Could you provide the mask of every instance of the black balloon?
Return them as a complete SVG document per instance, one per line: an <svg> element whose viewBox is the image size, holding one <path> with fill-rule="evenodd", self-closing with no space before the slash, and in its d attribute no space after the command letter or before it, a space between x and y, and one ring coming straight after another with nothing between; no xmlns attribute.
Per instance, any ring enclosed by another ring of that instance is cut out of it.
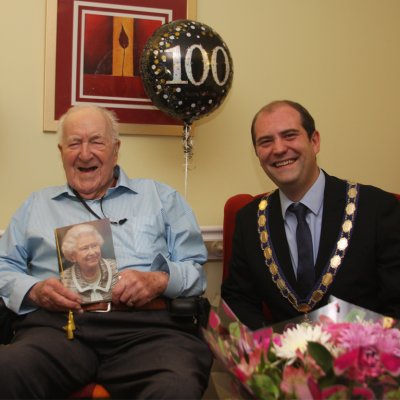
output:
<svg viewBox="0 0 400 400"><path fill-rule="evenodd" d="M163 25L157 29L147 41L141 57L141 75L145 90L147 94L157 108L169 115L190 124L195 120L207 115L217 109L225 99L231 86L233 77L233 65L229 50L219 35L210 27L200 22L189 20L177 20Z"/></svg>

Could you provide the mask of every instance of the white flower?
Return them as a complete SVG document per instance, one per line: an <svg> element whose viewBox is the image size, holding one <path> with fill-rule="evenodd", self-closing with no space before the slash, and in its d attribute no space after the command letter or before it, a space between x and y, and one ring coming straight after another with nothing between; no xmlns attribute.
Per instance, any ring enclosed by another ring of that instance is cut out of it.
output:
<svg viewBox="0 0 400 400"><path fill-rule="evenodd" d="M307 349L307 342L311 341L320 343L326 347L331 353L335 351L334 346L330 343L331 335L321 329L321 326L317 325L313 326L309 324L299 324L294 327L288 329L280 336L281 344L274 344L276 354L279 358L290 359L296 358L296 351L298 350L304 354Z"/></svg>

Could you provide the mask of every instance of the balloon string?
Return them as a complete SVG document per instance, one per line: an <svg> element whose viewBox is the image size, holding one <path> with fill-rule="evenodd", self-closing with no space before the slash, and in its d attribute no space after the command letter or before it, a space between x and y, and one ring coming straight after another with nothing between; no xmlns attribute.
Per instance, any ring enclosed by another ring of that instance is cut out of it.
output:
<svg viewBox="0 0 400 400"><path fill-rule="evenodd" d="M182 140L185 160L185 197L187 200L188 178L189 162L193 156L193 146L191 134L191 125L186 123L185 122Z"/></svg>

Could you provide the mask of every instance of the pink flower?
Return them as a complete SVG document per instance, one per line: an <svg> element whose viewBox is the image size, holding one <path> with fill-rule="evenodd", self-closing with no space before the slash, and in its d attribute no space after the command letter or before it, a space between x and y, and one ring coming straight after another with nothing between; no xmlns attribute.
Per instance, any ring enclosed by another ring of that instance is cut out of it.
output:
<svg viewBox="0 0 400 400"><path fill-rule="evenodd" d="M296 368L290 365L284 366L282 381L280 387L283 392L300 400L307 400L314 399L309 386L314 386L315 383L309 373L305 372L305 370L301 368Z"/></svg>
<svg viewBox="0 0 400 400"><path fill-rule="evenodd" d="M400 376L400 358L394 355L385 353L380 355L382 356L380 358L382 365L391 375L396 377Z"/></svg>
<svg viewBox="0 0 400 400"><path fill-rule="evenodd" d="M320 396L321 399L323 400L331 398L333 395L335 399L342 400L346 400L348 397L348 390L346 386L342 385L334 385L329 387L322 390Z"/></svg>
<svg viewBox="0 0 400 400"><path fill-rule="evenodd" d="M365 379L370 377L374 378L379 376L382 372L382 369L379 356L373 348L357 348L347 352L338 357L334 361L334 370L337 375L346 375L347 378L361 383L365 381Z"/></svg>
<svg viewBox="0 0 400 400"><path fill-rule="evenodd" d="M273 332L272 328L268 328L264 329L253 332L254 338L254 339L258 345L259 346L264 349L264 359L267 359L268 350L269 350L271 342L273 336Z"/></svg>
<svg viewBox="0 0 400 400"><path fill-rule="evenodd" d="M273 334L273 329L271 328L265 328L253 332L253 337L255 341L262 343L266 343L269 345L270 340Z"/></svg>
<svg viewBox="0 0 400 400"><path fill-rule="evenodd" d="M249 367L247 364L237 364L239 365L235 365L232 369L232 371L235 377L239 379L240 382L245 383L246 383L251 376L253 372Z"/></svg>
<svg viewBox="0 0 400 400"><path fill-rule="evenodd" d="M243 325L239 325L237 331L235 331L234 335L238 335L233 339L237 340L239 354L248 354L252 352L255 348L259 348L263 345L254 340L252 332L245 326Z"/></svg>
<svg viewBox="0 0 400 400"><path fill-rule="evenodd" d="M390 353L400 357L400 331L396 329L384 329L381 324L377 323L372 324L364 323L352 323L350 324L335 324L338 325L342 325L338 340L341 346L346 349L352 349L360 347L376 347L378 352ZM339 329L337 327L333 329Z"/></svg>
<svg viewBox="0 0 400 400"><path fill-rule="evenodd" d="M209 318L208 322L210 327L215 330L216 330L219 325L220 325L221 321L219 317L215 311L214 310L210 310Z"/></svg>
<svg viewBox="0 0 400 400"><path fill-rule="evenodd" d="M343 350L342 354L334 360L334 366L335 372L339 375L345 375L350 379L362 382L369 378L376 378L386 372L388 372L394 376L400 376L400 332L396 329L385 329L378 323L373 324L359 323L342 326L343 330L337 337L337 343Z"/></svg>
<svg viewBox="0 0 400 400"><path fill-rule="evenodd" d="M250 354L247 354L247 357L243 356L241 357L240 362L235 365L232 370L235 376L243 383L247 382L250 377L257 371L257 367L259 366L261 358L263 351L262 346L254 349Z"/></svg>
<svg viewBox="0 0 400 400"><path fill-rule="evenodd" d="M355 387L352 392L352 398L355 398L353 397L369 400L371 400L375 398L373 391L368 388L364 387Z"/></svg>
<svg viewBox="0 0 400 400"><path fill-rule="evenodd" d="M327 400L333 397L338 400L347 400L349 397L354 398L369 400L374 399L374 393L369 388L361 387L357 387L353 388L351 392L351 396L349 396L349 387L342 385L333 385L333 386L323 389L321 393L321 400Z"/></svg>
<svg viewBox="0 0 400 400"><path fill-rule="evenodd" d="M336 345L343 331L349 328L353 324L349 323L333 323L322 326L324 327L322 328L327 332L331 334L332 342Z"/></svg>
<svg viewBox="0 0 400 400"><path fill-rule="evenodd" d="M326 375L325 373L315 360L315 359L308 354L309 353L303 354L299 351L297 351L297 359L303 363L305 369L311 374L313 378L317 380Z"/></svg>
<svg viewBox="0 0 400 400"><path fill-rule="evenodd" d="M385 353L389 353L394 355L400 358L400 331L397 329L381 329L380 333L377 337L377 346L380 352Z"/></svg>

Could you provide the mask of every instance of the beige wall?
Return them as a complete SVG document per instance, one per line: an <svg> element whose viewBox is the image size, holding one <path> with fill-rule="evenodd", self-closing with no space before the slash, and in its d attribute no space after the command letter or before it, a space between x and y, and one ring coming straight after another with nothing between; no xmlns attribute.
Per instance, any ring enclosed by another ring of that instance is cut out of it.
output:
<svg viewBox="0 0 400 400"><path fill-rule="evenodd" d="M380 186L387 190L400 192L399 168L400 128L399 108L400 98L400 1L396 0L233 0L197 0L198 20L214 28L225 40L233 57L235 74L232 88L224 105L212 115L195 123L195 167L189 174L188 197L201 225L221 225L223 206L227 197L238 192L258 193L274 187L263 175L253 154L249 133L249 124L254 113L264 103L277 98L289 98L302 102L315 116L322 138L320 165L332 174ZM0 181L1 193L0 228L6 227L13 213L30 192L45 186L63 183L63 173L56 147L55 134L44 134L42 130L45 28L45 0L3 0L0 16L1 59L0 66ZM184 193L183 154L179 137L155 137L123 136L120 163L131 176L150 177L168 183Z"/></svg>

